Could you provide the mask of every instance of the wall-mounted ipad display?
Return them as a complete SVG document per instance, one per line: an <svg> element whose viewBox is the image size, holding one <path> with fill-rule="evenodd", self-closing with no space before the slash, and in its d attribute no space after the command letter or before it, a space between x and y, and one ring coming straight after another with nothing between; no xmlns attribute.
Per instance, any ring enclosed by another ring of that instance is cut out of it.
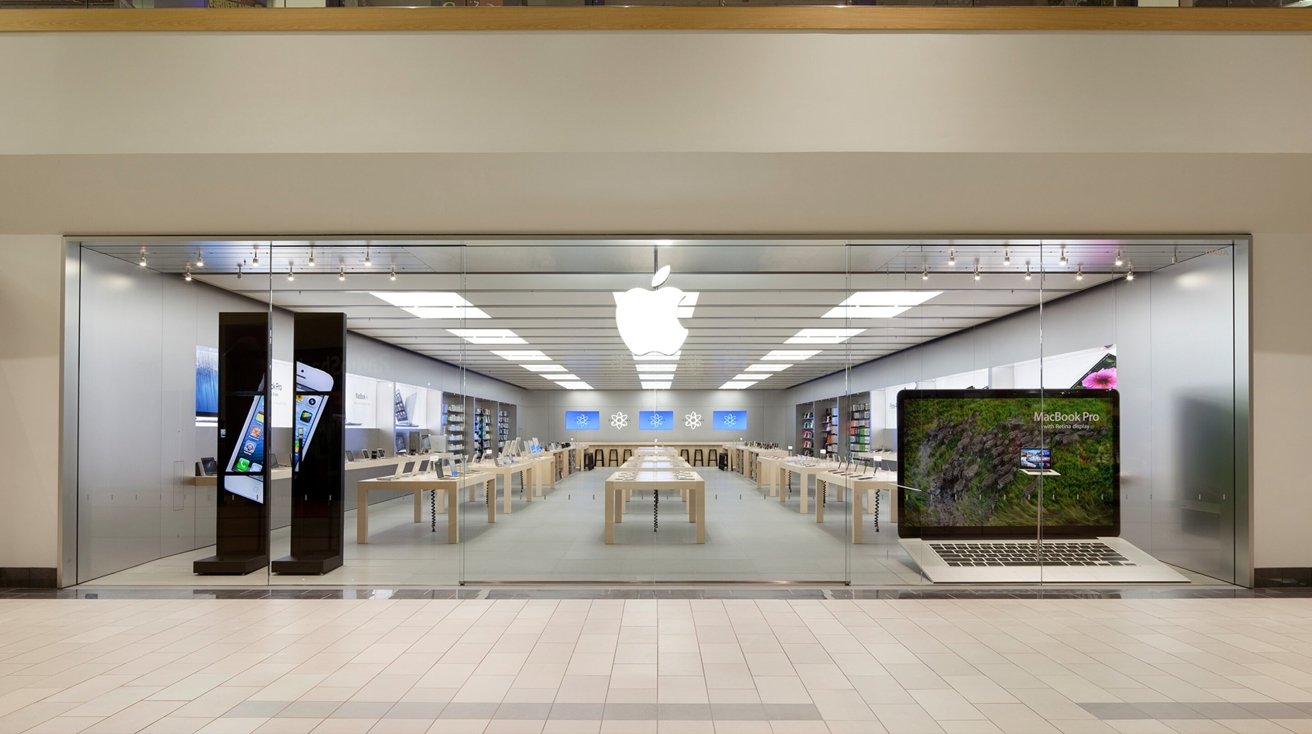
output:
<svg viewBox="0 0 1312 734"><path fill-rule="evenodd" d="M898 397L899 536L927 538L1035 538L1041 516L1044 538L1080 538L1120 535L1119 461L1119 396L1115 390L903 390Z"/></svg>
<svg viewBox="0 0 1312 734"><path fill-rule="evenodd" d="M669 431L674 429L674 411L639 411L638 428L643 431Z"/></svg>
<svg viewBox="0 0 1312 734"><path fill-rule="evenodd" d="M565 411L564 418L564 426L566 430L601 430L601 424L600 411Z"/></svg>
<svg viewBox="0 0 1312 734"><path fill-rule="evenodd" d="M738 431L745 430L748 426L748 411L744 410L730 410L726 411L716 410L712 412L712 429L719 431Z"/></svg>
<svg viewBox="0 0 1312 734"><path fill-rule="evenodd" d="M196 345L195 407L196 425L216 426L218 413L218 349L210 346Z"/></svg>
<svg viewBox="0 0 1312 734"><path fill-rule="evenodd" d="M426 427L426 388L402 383L395 383L392 396L393 426L398 429L410 429Z"/></svg>

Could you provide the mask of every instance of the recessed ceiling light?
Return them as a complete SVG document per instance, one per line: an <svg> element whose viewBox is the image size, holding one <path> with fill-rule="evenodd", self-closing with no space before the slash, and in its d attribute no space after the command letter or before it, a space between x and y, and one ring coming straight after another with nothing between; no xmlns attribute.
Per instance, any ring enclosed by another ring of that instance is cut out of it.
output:
<svg viewBox="0 0 1312 734"><path fill-rule="evenodd" d="M920 305L941 294L941 291L867 291L854 293L837 306L824 314L822 318L892 318L912 307Z"/></svg>
<svg viewBox="0 0 1312 734"><path fill-rule="evenodd" d="M448 332L473 344L527 344L527 341L517 335L513 331L505 329L447 329Z"/></svg>
<svg viewBox="0 0 1312 734"><path fill-rule="evenodd" d="M592 390L593 388L585 382L579 381L575 382L561 382L557 383L560 387L571 390Z"/></svg>
<svg viewBox="0 0 1312 734"><path fill-rule="evenodd" d="M839 344L865 331L865 329L841 329L811 328L801 330L784 342L788 344Z"/></svg>
<svg viewBox="0 0 1312 734"><path fill-rule="evenodd" d="M637 370L645 372L675 372L678 366L674 364L643 364L636 367Z"/></svg>
<svg viewBox="0 0 1312 734"><path fill-rule="evenodd" d="M668 381L641 381L642 388L646 390L670 390L672 383Z"/></svg>
<svg viewBox="0 0 1312 734"><path fill-rule="evenodd" d="M548 361L551 359L541 351L531 350L526 351L493 351L492 354L511 361L521 362L528 361Z"/></svg>
<svg viewBox="0 0 1312 734"><path fill-rule="evenodd" d="M565 372L566 368L561 365L555 364L521 364L520 366L530 371L538 373L553 372Z"/></svg>
<svg viewBox="0 0 1312 734"><path fill-rule="evenodd" d="M384 291L370 293L370 295L399 308L419 318L430 319L482 319L491 318L487 314L456 293L446 292L423 292Z"/></svg>
<svg viewBox="0 0 1312 734"><path fill-rule="evenodd" d="M671 381L674 375L663 373L658 373L654 374L650 373L639 373L637 376L640 381Z"/></svg>
<svg viewBox="0 0 1312 734"><path fill-rule="evenodd" d="M634 361L667 361L678 360L681 355L681 350L671 355L652 354L644 355L633 355Z"/></svg>
<svg viewBox="0 0 1312 734"><path fill-rule="evenodd" d="M733 380L737 381L758 382L772 376L767 373L743 373L734 377Z"/></svg>
<svg viewBox="0 0 1312 734"><path fill-rule="evenodd" d="M820 350L772 350L761 358L764 361L803 361L821 353Z"/></svg>
<svg viewBox="0 0 1312 734"><path fill-rule="evenodd" d="M756 384L756 382L738 381L730 381L723 384L719 389L724 390L741 390L749 388Z"/></svg>
<svg viewBox="0 0 1312 734"><path fill-rule="evenodd" d="M539 375L545 378L557 382L568 382L577 381L581 378L569 373L548 373Z"/></svg>
<svg viewBox="0 0 1312 734"><path fill-rule="evenodd" d="M751 372L779 372L787 369L793 365L789 364L753 364L746 367L744 371Z"/></svg>

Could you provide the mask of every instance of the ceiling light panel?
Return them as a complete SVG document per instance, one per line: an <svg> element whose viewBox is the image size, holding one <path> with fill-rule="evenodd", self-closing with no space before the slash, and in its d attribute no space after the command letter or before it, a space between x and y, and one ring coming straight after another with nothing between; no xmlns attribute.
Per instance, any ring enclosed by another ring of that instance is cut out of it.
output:
<svg viewBox="0 0 1312 734"><path fill-rule="evenodd" d="M793 365L787 363L779 364L758 364L749 365L745 369L746 372L768 372L773 373L785 370Z"/></svg>
<svg viewBox="0 0 1312 734"><path fill-rule="evenodd" d="M801 330L784 342L788 344L839 344L865 331L864 329L845 329L811 328Z"/></svg>
<svg viewBox="0 0 1312 734"><path fill-rule="evenodd" d="M565 372L566 370L564 366L555 364L521 364L520 366L530 371L539 373L550 372Z"/></svg>
<svg viewBox="0 0 1312 734"><path fill-rule="evenodd" d="M738 375L733 378L736 381L746 381L757 382L765 379L771 376L771 375L763 373L744 373Z"/></svg>
<svg viewBox="0 0 1312 734"><path fill-rule="evenodd" d="M569 373L557 374L553 373L551 374L542 374L541 376L547 379L558 382L565 382L576 381L581 379L574 375Z"/></svg>
<svg viewBox="0 0 1312 734"><path fill-rule="evenodd" d="M551 359L541 351L493 351L492 354L507 360L515 362L536 361L548 361Z"/></svg>
<svg viewBox="0 0 1312 734"><path fill-rule="evenodd" d="M408 292L400 291L368 292L373 296L405 311L419 318L430 319L482 319L491 318L487 314L456 293L433 291Z"/></svg>
<svg viewBox="0 0 1312 734"><path fill-rule="evenodd" d="M588 383L580 381L574 382L561 382L557 383L561 388L572 390L591 390L593 389Z"/></svg>
<svg viewBox="0 0 1312 734"><path fill-rule="evenodd" d="M730 381L723 384L719 389L724 390L741 390L749 388L756 384L756 382L736 381Z"/></svg>
<svg viewBox="0 0 1312 734"><path fill-rule="evenodd" d="M790 361L792 362L803 361L821 353L820 350L772 350L760 359L764 361Z"/></svg>
<svg viewBox="0 0 1312 734"><path fill-rule="evenodd" d="M941 291L864 291L854 293L837 306L825 313L822 318L892 318L941 294Z"/></svg>
<svg viewBox="0 0 1312 734"><path fill-rule="evenodd" d="M646 390L670 390L672 383L667 381L642 381L641 384L642 388Z"/></svg>
<svg viewBox="0 0 1312 734"><path fill-rule="evenodd" d="M641 364L635 368L642 372L675 372L678 365L674 364Z"/></svg>
<svg viewBox="0 0 1312 734"><path fill-rule="evenodd" d="M527 341L517 335L512 331L505 329L447 329L448 332L469 342L475 344L527 344Z"/></svg>
<svg viewBox="0 0 1312 734"><path fill-rule="evenodd" d="M681 351L680 351L668 356L659 354L639 355L633 355L633 361L677 361L681 355Z"/></svg>

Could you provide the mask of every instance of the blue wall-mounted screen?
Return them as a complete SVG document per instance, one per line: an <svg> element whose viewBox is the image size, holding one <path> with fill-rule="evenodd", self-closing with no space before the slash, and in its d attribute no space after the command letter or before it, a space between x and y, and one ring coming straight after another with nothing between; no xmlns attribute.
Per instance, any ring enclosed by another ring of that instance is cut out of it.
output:
<svg viewBox="0 0 1312 734"><path fill-rule="evenodd" d="M748 411L744 410L728 411L721 411L717 410L713 412L712 429L719 431L738 431L745 430L748 426Z"/></svg>
<svg viewBox="0 0 1312 734"><path fill-rule="evenodd" d="M662 431L673 430L674 424L674 415L673 411L639 411L639 429L643 431Z"/></svg>
<svg viewBox="0 0 1312 734"><path fill-rule="evenodd" d="M565 421L564 426L566 430L600 430L601 426L600 411L565 411Z"/></svg>

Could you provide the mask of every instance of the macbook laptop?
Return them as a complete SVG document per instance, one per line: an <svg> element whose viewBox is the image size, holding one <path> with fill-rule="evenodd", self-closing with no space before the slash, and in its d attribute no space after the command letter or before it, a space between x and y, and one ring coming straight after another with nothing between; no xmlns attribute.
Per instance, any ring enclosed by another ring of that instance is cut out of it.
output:
<svg viewBox="0 0 1312 734"><path fill-rule="evenodd" d="M898 540L932 583L1010 583L1187 582L1186 578L1120 536L1119 396L1115 390L902 390L898 395Z"/></svg>

